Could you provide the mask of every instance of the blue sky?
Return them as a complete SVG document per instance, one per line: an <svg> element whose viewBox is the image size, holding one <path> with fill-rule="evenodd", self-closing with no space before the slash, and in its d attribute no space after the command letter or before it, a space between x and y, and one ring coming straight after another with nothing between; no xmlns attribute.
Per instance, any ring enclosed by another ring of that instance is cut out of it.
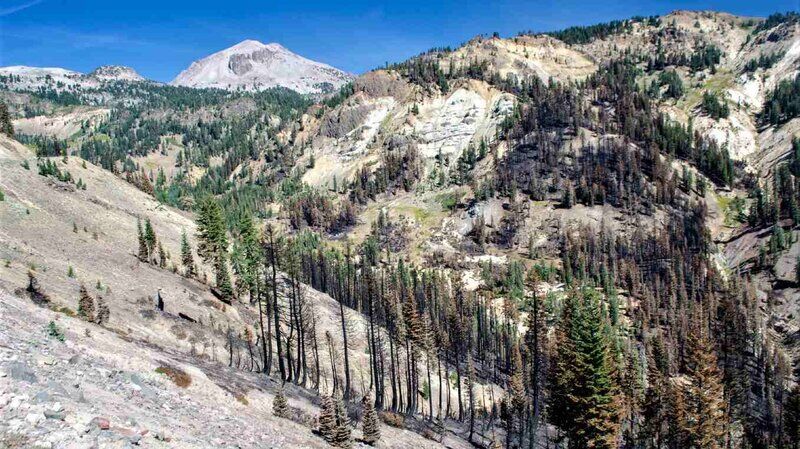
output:
<svg viewBox="0 0 800 449"><path fill-rule="evenodd" d="M744 15L765 16L775 11L800 10L800 0L718 0L694 1L620 0L456 1L432 1L404 0L384 3L365 1L274 1L217 0L213 2L174 0L0 0L0 66L17 65L64 67L85 73L102 64L118 64L131 66L148 78L167 82L193 61L246 39L280 43L296 53L358 74L389 62L399 61L435 46L457 45L477 34L497 31L506 36L525 30L543 31L640 15L663 14L675 9L713 9Z"/></svg>

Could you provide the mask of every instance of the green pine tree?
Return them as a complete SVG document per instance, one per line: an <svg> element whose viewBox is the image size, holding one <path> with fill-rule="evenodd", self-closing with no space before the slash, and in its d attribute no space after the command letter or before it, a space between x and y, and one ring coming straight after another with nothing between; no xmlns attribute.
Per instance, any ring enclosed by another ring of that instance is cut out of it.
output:
<svg viewBox="0 0 800 449"><path fill-rule="evenodd" d="M380 440L381 437L377 412L375 408L370 394L368 393L364 398L362 402L364 407L364 413L362 425L362 440L369 445L373 445Z"/></svg>
<svg viewBox="0 0 800 449"><path fill-rule="evenodd" d="M216 284L224 298L229 299L233 298L233 289L228 271L227 262L228 239L223 210L217 201L211 197L207 197L199 204L197 222L198 253L205 262L214 266L216 273Z"/></svg>
<svg viewBox="0 0 800 449"><path fill-rule="evenodd" d="M157 238L153 227L151 222L149 218L146 218L145 223L143 234L144 236L144 241L147 247L148 255L153 256L155 255L155 251L157 244Z"/></svg>
<svg viewBox="0 0 800 449"><path fill-rule="evenodd" d="M334 400L331 396L322 396L321 410L318 419L318 432L326 442L332 445L335 439L335 434L337 426L336 411L336 407Z"/></svg>
<svg viewBox="0 0 800 449"><path fill-rule="evenodd" d="M14 132L13 125L7 105L4 103L0 102L0 133L5 134L10 137L14 137Z"/></svg>
<svg viewBox="0 0 800 449"><path fill-rule="evenodd" d="M182 233L181 248L181 259L184 269L184 276L192 278L196 276L196 268L193 256L191 247L188 241L187 235L185 229L184 229Z"/></svg>
<svg viewBox="0 0 800 449"><path fill-rule="evenodd" d="M273 414L278 417L285 418L289 417L288 403L284 393L283 388L279 388L275 396L273 403Z"/></svg>
<svg viewBox="0 0 800 449"><path fill-rule="evenodd" d="M145 262L149 260L149 254L147 244L145 239L143 230L141 224L141 220L137 218L138 245L138 257L140 261Z"/></svg>
<svg viewBox="0 0 800 449"><path fill-rule="evenodd" d="M549 421L561 429L570 449L589 447L598 448L616 448L619 436L620 416L618 387L615 382L613 361L611 355L611 345L604 320L605 313L596 292L588 289L573 292L567 297L563 315L558 327L556 337L558 346L551 374L552 389L549 406Z"/></svg>
<svg viewBox="0 0 800 449"><path fill-rule="evenodd" d="M348 449L352 447L352 437L351 433L352 431L349 418L343 401L340 397L336 402L336 427L334 433L334 439L332 445L344 449Z"/></svg>

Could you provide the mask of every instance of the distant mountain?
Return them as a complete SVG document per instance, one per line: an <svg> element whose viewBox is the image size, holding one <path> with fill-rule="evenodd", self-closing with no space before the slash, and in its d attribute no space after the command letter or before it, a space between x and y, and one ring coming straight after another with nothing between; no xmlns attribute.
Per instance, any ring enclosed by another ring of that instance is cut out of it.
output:
<svg viewBox="0 0 800 449"><path fill-rule="evenodd" d="M133 69L127 66L105 65L97 68L88 75L89 76L102 80L115 81L146 81L146 79L139 74Z"/></svg>
<svg viewBox="0 0 800 449"><path fill-rule="evenodd" d="M179 74L170 84L182 86L234 89L260 90L275 87L284 87L302 93L321 93L334 90L352 79L351 75L333 67L301 57L277 43L264 44L254 40L245 40L237 45L213 54L193 63L190 67Z"/></svg>
<svg viewBox="0 0 800 449"><path fill-rule="evenodd" d="M84 88L97 88L108 82L143 82L148 81L133 69L125 66L104 65L87 74L82 73L62 68L52 67L11 66L5 67L0 67L0 77L7 77L0 83L0 87L10 90L23 91L37 90L42 88L60 91L67 89Z"/></svg>

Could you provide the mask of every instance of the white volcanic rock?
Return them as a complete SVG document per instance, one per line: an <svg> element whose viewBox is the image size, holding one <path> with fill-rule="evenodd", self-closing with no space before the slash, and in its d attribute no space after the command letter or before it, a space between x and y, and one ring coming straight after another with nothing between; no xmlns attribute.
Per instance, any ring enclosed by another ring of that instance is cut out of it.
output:
<svg viewBox="0 0 800 449"><path fill-rule="evenodd" d="M352 79L351 75L333 67L304 58L275 43L266 44L253 40L245 40L237 45L213 54L193 63L190 67L179 74L170 84L176 85L203 88L262 90L274 87L284 87L304 94L325 92L334 90Z"/></svg>
<svg viewBox="0 0 800 449"><path fill-rule="evenodd" d="M139 74L133 69L127 66L107 65L99 67L89 74L89 76L102 80L111 81L146 81L146 79Z"/></svg>
<svg viewBox="0 0 800 449"><path fill-rule="evenodd" d="M49 86L61 85L67 87L82 84L83 79L83 74L63 68L47 67L9 66L7 67L0 67L0 76L14 78L15 80L12 84L15 90L37 88L41 86Z"/></svg>
<svg viewBox="0 0 800 449"><path fill-rule="evenodd" d="M108 65L99 67L90 73L86 74L62 68L47 67L12 66L0 67L0 77L3 77L0 87L15 91L26 91L37 90L41 88L63 91L73 89L87 89L98 88L108 82L143 82L147 80L130 67Z"/></svg>

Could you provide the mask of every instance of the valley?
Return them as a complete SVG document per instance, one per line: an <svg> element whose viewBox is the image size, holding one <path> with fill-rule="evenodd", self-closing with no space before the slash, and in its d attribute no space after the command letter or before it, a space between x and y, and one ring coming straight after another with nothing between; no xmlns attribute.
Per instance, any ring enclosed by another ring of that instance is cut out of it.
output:
<svg viewBox="0 0 800 449"><path fill-rule="evenodd" d="M130 67L104 66L86 74L58 68L2 67L0 77L0 447L337 447L788 448L800 440L800 16L792 12L760 18L705 11L677 11L661 16L639 17L545 33L521 31L517 36L479 35L454 48L442 46L356 76L293 53L281 45L248 40L193 63L168 84L147 80Z"/></svg>

